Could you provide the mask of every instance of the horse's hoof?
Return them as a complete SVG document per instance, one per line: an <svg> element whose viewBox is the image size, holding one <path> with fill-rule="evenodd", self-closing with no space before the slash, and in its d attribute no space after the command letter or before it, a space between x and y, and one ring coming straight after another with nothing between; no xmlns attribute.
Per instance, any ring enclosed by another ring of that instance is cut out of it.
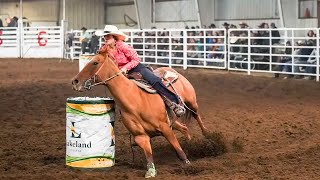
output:
<svg viewBox="0 0 320 180"><path fill-rule="evenodd" d="M150 168L150 170L149 168L145 175L145 178L151 178L156 177L157 173L155 169Z"/></svg>
<svg viewBox="0 0 320 180"><path fill-rule="evenodd" d="M156 177L157 173L157 172L153 163L152 164L147 166L148 168L148 169L145 175L145 178L151 178Z"/></svg>
<svg viewBox="0 0 320 180"><path fill-rule="evenodd" d="M191 165L191 163L187 158L185 161L184 159L184 164L189 165Z"/></svg>

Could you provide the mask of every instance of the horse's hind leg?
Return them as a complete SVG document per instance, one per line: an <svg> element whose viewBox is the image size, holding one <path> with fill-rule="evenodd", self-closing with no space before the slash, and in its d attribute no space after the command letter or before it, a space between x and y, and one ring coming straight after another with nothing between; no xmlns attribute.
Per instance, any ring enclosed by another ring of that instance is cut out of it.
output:
<svg viewBox="0 0 320 180"><path fill-rule="evenodd" d="M153 160L152 150L150 142L150 137L146 135L139 135L134 137L135 142L143 149L147 162L148 162L147 167L147 171L145 175L145 178L148 178L155 177L157 173L154 165Z"/></svg>
<svg viewBox="0 0 320 180"><path fill-rule="evenodd" d="M162 128L161 126L161 131L163 135L169 142L174 148L179 158L187 164L190 164L190 161L188 160L186 155L182 149L174 133L167 124L163 124Z"/></svg>
<svg viewBox="0 0 320 180"><path fill-rule="evenodd" d="M205 135L209 132L208 131L206 127L205 127L201 117L199 113L199 107L197 103L198 102L193 102L195 103L188 103L188 105L186 105L196 113L191 112L193 117L197 120L197 122L199 125L202 131L202 134Z"/></svg>
<svg viewBox="0 0 320 180"><path fill-rule="evenodd" d="M173 128L179 131L189 140L191 140L191 136L188 128L186 125L181 123L182 122L176 121L175 121L172 126L173 126Z"/></svg>

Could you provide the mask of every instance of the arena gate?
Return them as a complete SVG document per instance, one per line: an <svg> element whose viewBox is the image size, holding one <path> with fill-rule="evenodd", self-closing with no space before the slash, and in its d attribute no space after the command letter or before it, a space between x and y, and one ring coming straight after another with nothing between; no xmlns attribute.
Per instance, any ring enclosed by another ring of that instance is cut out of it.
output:
<svg viewBox="0 0 320 180"><path fill-rule="evenodd" d="M16 58L20 57L20 48L19 35L18 28L0 28L0 57L9 58Z"/></svg>
<svg viewBox="0 0 320 180"><path fill-rule="evenodd" d="M18 26L20 27L11 28L5 27L0 29L0 58L53 58L63 58L64 50L64 30L63 26L33 27L26 27Z"/></svg>

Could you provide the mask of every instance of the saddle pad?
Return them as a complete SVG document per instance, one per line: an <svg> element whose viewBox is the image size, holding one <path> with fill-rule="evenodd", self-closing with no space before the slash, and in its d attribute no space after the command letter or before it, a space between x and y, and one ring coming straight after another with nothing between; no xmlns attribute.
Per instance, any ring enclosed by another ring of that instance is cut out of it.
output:
<svg viewBox="0 0 320 180"><path fill-rule="evenodd" d="M178 78L178 74L174 72L166 70L162 70L156 69L154 72L156 76L160 77L161 78L164 85L168 87L171 84L169 83L174 83ZM145 90L146 92L153 93L157 93L155 89L151 88L153 87L143 79L142 78L141 74L137 73L133 73L128 76L128 78L141 88Z"/></svg>

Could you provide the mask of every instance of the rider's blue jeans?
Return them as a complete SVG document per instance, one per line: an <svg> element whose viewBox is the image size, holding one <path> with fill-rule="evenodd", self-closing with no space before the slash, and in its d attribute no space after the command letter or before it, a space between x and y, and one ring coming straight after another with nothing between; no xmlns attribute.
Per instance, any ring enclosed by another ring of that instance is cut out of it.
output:
<svg viewBox="0 0 320 180"><path fill-rule="evenodd" d="M162 96L164 96L174 102L178 104L179 104L179 97L174 93L169 90L162 82L161 78L155 75L150 69L146 67L142 64L139 64L139 65L132 69L128 72L129 74L133 72L139 72L145 80L149 82L156 91Z"/></svg>

